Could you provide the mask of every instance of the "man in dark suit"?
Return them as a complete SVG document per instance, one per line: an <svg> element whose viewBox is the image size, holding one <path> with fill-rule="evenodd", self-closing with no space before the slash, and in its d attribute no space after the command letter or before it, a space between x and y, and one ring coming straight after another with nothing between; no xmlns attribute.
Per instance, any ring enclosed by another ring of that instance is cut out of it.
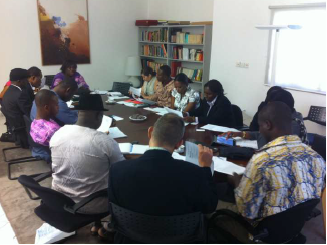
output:
<svg viewBox="0 0 327 245"><path fill-rule="evenodd" d="M24 90L26 89L26 85L30 86L29 85L27 80L29 76L28 71L24 69L20 68L16 68L10 71L10 78L11 84L3 98L1 110L5 116L10 129L13 131L15 139L16 144L20 145L25 148L29 147L28 146L27 137L25 129L25 125L23 115L29 115L30 109L32 103Z"/></svg>
<svg viewBox="0 0 327 245"><path fill-rule="evenodd" d="M36 68L35 66L28 69L29 78L28 79L28 83L26 86L26 90L25 90L28 97L32 104L33 100L34 102L35 97L33 89L33 87L35 88L39 88L41 85L42 74L41 70L37 67Z"/></svg>
<svg viewBox="0 0 327 245"><path fill-rule="evenodd" d="M212 151L208 148L199 145L199 163L200 167L191 163L180 160L175 160L172 156L173 151L178 148L183 142L183 137L185 129L183 119L173 114L167 114L157 120L154 126L149 128L148 132L149 142L149 150L144 153L144 155L136 159L119 162L111 165L109 172L109 200L118 205L132 211L148 215L163 216L180 215L194 212L211 213L216 209L218 199L216 186L214 182L210 168L212 161ZM121 241L122 236L118 233L115 238L115 242Z"/></svg>
<svg viewBox="0 0 327 245"><path fill-rule="evenodd" d="M224 95L224 90L220 82L216 80L211 80L205 84L204 89L204 93L205 99L201 101L200 107L192 112L188 113L184 113L184 120L191 123L196 122L202 124L211 124L228 127L235 127L235 121L231 103Z"/></svg>

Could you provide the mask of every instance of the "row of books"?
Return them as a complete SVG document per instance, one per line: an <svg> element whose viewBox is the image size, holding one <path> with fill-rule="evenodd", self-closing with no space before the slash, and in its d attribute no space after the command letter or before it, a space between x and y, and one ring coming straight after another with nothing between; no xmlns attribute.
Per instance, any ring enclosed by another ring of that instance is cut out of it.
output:
<svg viewBox="0 0 327 245"><path fill-rule="evenodd" d="M143 26L160 25L211 25L214 23L211 21L203 21L197 22L183 21L165 20L136 20L135 23L136 26Z"/></svg>
<svg viewBox="0 0 327 245"><path fill-rule="evenodd" d="M173 59L185 60L196 61L203 61L203 51L200 49L191 49L180 46L175 46L177 47L173 47Z"/></svg>
<svg viewBox="0 0 327 245"><path fill-rule="evenodd" d="M153 71L157 72L159 68L163 65L165 65L161 63L157 63L151 60L142 59L141 62L142 62L142 66L143 68L146 67L150 67L154 70Z"/></svg>
<svg viewBox="0 0 327 245"><path fill-rule="evenodd" d="M160 57L167 58L167 52L166 47L163 43L161 46L147 45L142 45L141 48L141 55L148 56Z"/></svg>
<svg viewBox="0 0 327 245"><path fill-rule="evenodd" d="M161 29L157 31L142 31L141 34L141 41L158 42L168 42L168 29L164 28L166 29Z"/></svg>
<svg viewBox="0 0 327 245"><path fill-rule="evenodd" d="M179 31L171 35L171 43L179 43L184 44L182 43L189 44L203 44L203 34L191 34L188 32L179 32Z"/></svg>
<svg viewBox="0 0 327 245"><path fill-rule="evenodd" d="M194 69L182 67L182 62L173 61L172 63L171 61L171 71L172 71L171 75L172 77L176 77L177 74L182 73L186 74L191 80L196 81L202 81L203 70L201 69Z"/></svg>

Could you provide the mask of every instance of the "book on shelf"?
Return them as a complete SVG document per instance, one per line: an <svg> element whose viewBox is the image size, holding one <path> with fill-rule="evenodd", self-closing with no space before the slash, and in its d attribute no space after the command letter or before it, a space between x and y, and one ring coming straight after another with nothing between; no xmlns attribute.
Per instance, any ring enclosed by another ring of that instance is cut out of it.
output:
<svg viewBox="0 0 327 245"><path fill-rule="evenodd" d="M167 25L168 24L168 20L158 20L158 25Z"/></svg>
<svg viewBox="0 0 327 245"><path fill-rule="evenodd" d="M192 49L181 46L175 46L173 47L172 58L175 59L180 60L199 61L203 61L203 51L200 49Z"/></svg>
<svg viewBox="0 0 327 245"><path fill-rule="evenodd" d="M171 39L171 43L177 43L184 44L182 43L191 44L203 44L203 34L191 34L188 32L175 31L177 32L173 33L172 32Z"/></svg>
<svg viewBox="0 0 327 245"><path fill-rule="evenodd" d="M203 61L203 57L204 59L203 55L203 51L202 50L198 50L197 49L196 54L195 60L198 61Z"/></svg>
<svg viewBox="0 0 327 245"><path fill-rule="evenodd" d="M149 67L150 67L154 70L153 71L157 72L160 67L164 65L165 64L159 63L158 63L152 60L142 59L141 58L142 68Z"/></svg>
<svg viewBox="0 0 327 245"><path fill-rule="evenodd" d="M171 72L172 70L171 76L174 77L178 74L177 71L178 68L182 66L182 63L177 61L172 61L171 64Z"/></svg>
<svg viewBox="0 0 327 245"><path fill-rule="evenodd" d="M141 34L141 41L156 42L168 42L168 29L164 28L156 31L142 31Z"/></svg>
<svg viewBox="0 0 327 245"><path fill-rule="evenodd" d="M179 66L178 66L176 71L176 75L180 73L184 73L188 78L194 81L200 82L202 81L202 77L203 71L202 69L195 69L187 68Z"/></svg>
<svg viewBox="0 0 327 245"><path fill-rule="evenodd" d="M189 60L189 49L187 48L183 48L183 53L182 57L183 55L183 60Z"/></svg>
<svg viewBox="0 0 327 245"><path fill-rule="evenodd" d="M189 24L194 25L213 25L213 21L201 21L197 22L192 22Z"/></svg>
<svg viewBox="0 0 327 245"><path fill-rule="evenodd" d="M162 46L148 45L142 45L141 48L141 55L146 56L159 57L166 58L167 56L166 48L164 44L160 45Z"/></svg>
<svg viewBox="0 0 327 245"><path fill-rule="evenodd" d="M158 21L156 20L136 20L135 25L138 26L146 26L157 25L158 23Z"/></svg>
<svg viewBox="0 0 327 245"><path fill-rule="evenodd" d="M190 25L191 22L189 21L174 21L170 20L166 23L168 23L168 25Z"/></svg>

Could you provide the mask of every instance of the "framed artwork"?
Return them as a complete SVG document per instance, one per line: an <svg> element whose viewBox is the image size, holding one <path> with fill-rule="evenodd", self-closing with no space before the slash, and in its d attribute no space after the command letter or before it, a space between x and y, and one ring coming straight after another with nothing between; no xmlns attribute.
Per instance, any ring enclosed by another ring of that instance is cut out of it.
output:
<svg viewBox="0 0 327 245"><path fill-rule="evenodd" d="M64 60L72 60L79 64L90 64L90 53L89 32L88 21L87 0L37 0L41 45L42 63L44 65L57 65L62 64Z"/></svg>

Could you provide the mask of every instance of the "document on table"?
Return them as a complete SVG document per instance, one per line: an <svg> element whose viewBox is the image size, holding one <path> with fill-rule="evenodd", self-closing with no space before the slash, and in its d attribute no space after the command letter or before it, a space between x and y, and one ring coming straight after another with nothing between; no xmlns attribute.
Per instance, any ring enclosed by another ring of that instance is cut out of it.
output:
<svg viewBox="0 0 327 245"><path fill-rule="evenodd" d="M129 91L134 95L138 96L139 98L141 95L141 88L138 88L130 87Z"/></svg>
<svg viewBox="0 0 327 245"><path fill-rule="evenodd" d="M110 127L112 123L112 118L104 115L102 121L101 125L97 130L97 131L104 132L104 133L108 132Z"/></svg>
<svg viewBox="0 0 327 245"><path fill-rule="evenodd" d="M127 137L122 131L120 131L118 127L111 127L113 128L109 128L109 135L114 139L120 138Z"/></svg>
<svg viewBox="0 0 327 245"><path fill-rule="evenodd" d="M112 115L111 117L117 121L120 121L125 119L118 116Z"/></svg>
<svg viewBox="0 0 327 245"><path fill-rule="evenodd" d="M64 239L68 237L76 234L76 231L69 233L64 232L59 230L54 227L53 227L47 223L44 223L41 227L36 230L35 243L36 244L51 244L59 241Z"/></svg>
<svg viewBox="0 0 327 245"><path fill-rule="evenodd" d="M123 99L127 99L130 97L124 96L108 96L108 100L116 100Z"/></svg>
<svg viewBox="0 0 327 245"><path fill-rule="evenodd" d="M123 95L119 92L108 92L106 93L110 96L121 96Z"/></svg>
<svg viewBox="0 0 327 245"><path fill-rule="evenodd" d="M154 101L143 99L138 98L137 100L146 104L150 105L154 105L157 103Z"/></svg>
<svg viewBox="0 0 327 245"><path fill-rule="evenodd" d="M152 111L158 113L167 114L168 113L166 109L158 107L154 108L153 107Z"/></svg>
<svg viewBox="0 0 327 245"><path fill-rule="evenodd" d="M240 147L244 147L251 148L256 150L258 149L258 145L257 140L248 140L242 139L239 139L235 140L235 145Z"/></svg>
<svg viewBox="0 0 327 245"><path fill-rule="evenodd" d="M173 152L172 157L177 160L184 160L184 162L186 157L181 155L178 153L177 152Z"/></svg>
<svg viewBox="0 0 327 245"><path fill-rule="evenodd" d="M97 94L104 95L108 94L108 91L96 90L90 93L91 94Z"/></svg>
<svg viewBox="0 0 327 245"><path fill-rule="evenodd" d="M199 163L198 159L199 153L198 146L194 143L187 141L185 142L186 150L186 156L185 161L187 161L199 166L200 166ZM211 167L211 171L213 175L214 172L214 162L212 162Z"/></svg>
<svg viewBox="0 0 327 245"><path fill-rule="evenodd" d="M69 108L74 108L73 104L72 106L73 101L71 100L67 102L66 103Z"/></svg>
<svg viewBox="0 0 327 245"><path fill-rule="evenodd" d="M243 174L245 170L245 168L241 166L237 165L222 158L218 157L213 157L214 165L214 170L218 172L224 173L229 175L233 175L234 172L238 174Z"/></svg>
<svg viewBox="0 0 327 245"><path fill-rule="evenodd" d="M127 143L119 143L119 147L122 153L125 154L144 154L145 151L149 149L149 146L147 145L142 145Z"/></svg>
<svg viewBox="0 0 327 245"><path fill-rule="evenodd" d="M212 131L221 132L230 132L228 131L235 132L240 132L239 130L232 128L231 128L220 126L209 124L206 125L200 128Z"/></svg>
<svg viewBox="0 0 327 245"><path fill-rule="evenodd" d="M164 107L168 113L172 113L182 118L183 118L183 113L180 111L171 109L167 107Z"/></svg>

